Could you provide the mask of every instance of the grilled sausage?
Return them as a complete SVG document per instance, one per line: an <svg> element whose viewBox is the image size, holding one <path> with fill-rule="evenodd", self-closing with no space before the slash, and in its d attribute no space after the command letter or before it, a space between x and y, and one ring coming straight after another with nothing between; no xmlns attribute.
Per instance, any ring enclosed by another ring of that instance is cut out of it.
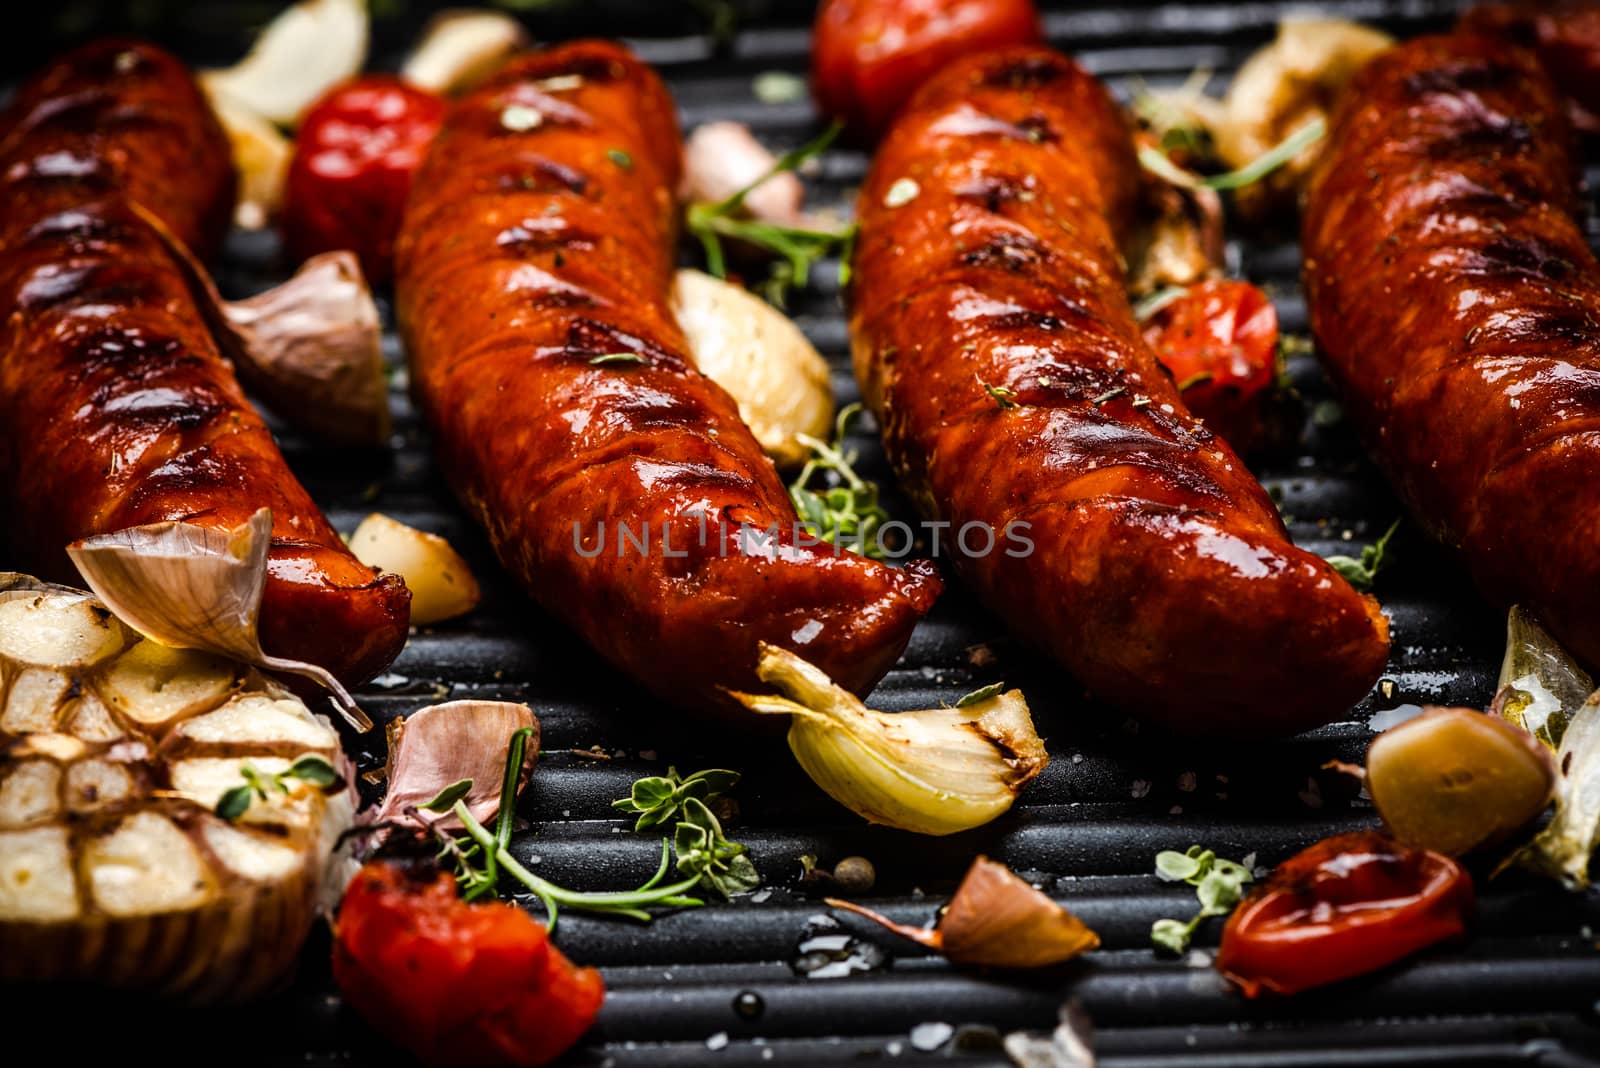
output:
<svg viewBox="0 0 1600 1068"><path fill-rule="evenodd" d="M1593 609L1600 585L1600 270L1583 234L1567 125L1559 93L1531 54L1486 36L1420 38L1379 56L1346 88L1309 190L1302 232L1312 329L1354 424L1420 525L1459 555L1489 599L1532 609L1567 646L1592 664L1600 663L1600 621Z"/></svg>
<svg viewBox="0 0 1600 1068"><path fill-rule="evenodd" d="M1595 0L1562 0L1558 2L1487 4L1466 12L1457 28L1490 36L1502 36L1532 49L1557 85L1568 97L1569 114L1574 126L1589 133L1600 133L1600 3Z"/></svg>
<svg viewBox="0 0 1600 1068"><path fill-rule="evenodd" d="M228 142L191 77L174 58L147 45L103 40L62 57L21 88L0 129L0 485L13 564L67 580L74 574L64 552L70 541L135 525L175 520L232 528L264 505L273 511L273 540L260 623L268 653L319 663L349 682L370 677L392 660L405 642L409 594L396 576L381 577L352 557L288 467L209 334L182 271L154 227L160 225L201 254L214 250L230 218L234 179Z"/></svg>
<svg viewBox="0 0 1600 1068"><path fill-rule="evenodd" d="M397 297L415 382L445 471L467 508L485 527L502 563L546 607L626 673L670 701L709 708L724 701L718 687L753 685L758 640L787 646L857 691L870 687L894 661L940 585L930 566L900 570L799 537L785 488L726 393L697 370L668 307L680 152L672 101L655 74L618 45L579 42L520 58L456 106L417 177L397 248Z"/></svg>
<svg viewBox="0 0 1600 1068"><path fill-rule="evenodd" d="M1375 602L1357 593L1322 560L1291 545L1274 506L1233 452L1191 417L1143 340L1126 298L1117 241L1127 230L1138 171L1126 122L1104 88L1075 63L1045 48L979 54L948 67L912 100L884 142L861 193L851 326L856 373L881 422L889 455L916 499L956 529L975 522L1001 532L1025 523L1031 556L999 551L957 558L966 580L1019 637L1049 651L1101 697L1182 733L1280 734L1327 721L1361 698L1386 663L1387 628Z"/></svg>

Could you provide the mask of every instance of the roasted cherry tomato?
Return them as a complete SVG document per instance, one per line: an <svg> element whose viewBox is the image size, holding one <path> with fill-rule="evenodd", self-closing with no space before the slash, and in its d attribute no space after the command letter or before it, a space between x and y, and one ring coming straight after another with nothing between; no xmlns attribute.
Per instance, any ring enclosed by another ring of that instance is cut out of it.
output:
<svg viewBox="0 0 1600 1068"><path fill-rule="evenodd" d="M392 273L393 245L413 178L443 120L446 106L442 98L389 75L364 76L331 90L308 111L301 123L287 177L282 221L285 239L292 254L300 258L335 249L354 250L370 280L385 281Z"/></svg>
<svg viewBox="0 0 1600 1068"><path fill-rule="evenodd" d="M1160 307L1144 321L1144 338L1176 381L1188 408L1239 452L1246 452L1261 437L1263 409L1276 375L1278 335L1277 314L1269 299L1255 286L1239 280L1211 280L1190 287L1183 294Z"/></svg>
<svg viewBox="0 0 1600 1068"><path fill-rule="evenodd" d="M346 892L335 927L333 972L344 997L372 1026L431 1064L544 1065L571 1047L592 1024L605 993L598 971L576 967L549 943L545 928L519 907L499 902L470 904L459 899L453 876L436 870L417 873L395 864L373 863L362 868Z"/></svg>
<svg viewBox="0 0 1600 1068"><path fill-rule="evenodd" d="M976 51L1040 41L1041 27L1032 0L823 0L815 25L812 60L812 89L819 108L826 116L843 119L854 134L871 139L882 133L901 106L928 77L956 57Z"/></svg>
<svg viewBox="0 0 1600 1068"><path fill-rule="evenodd" d="M1288 860L1233 913L1225 929L1216 965L1251 998L1265 988L1286 995L1374 971L1431 945L1462 934L1475 904L1471 878L1451 859L1430 851L1411 849L1377 832L1356 832L1323 840Z"/></svg>

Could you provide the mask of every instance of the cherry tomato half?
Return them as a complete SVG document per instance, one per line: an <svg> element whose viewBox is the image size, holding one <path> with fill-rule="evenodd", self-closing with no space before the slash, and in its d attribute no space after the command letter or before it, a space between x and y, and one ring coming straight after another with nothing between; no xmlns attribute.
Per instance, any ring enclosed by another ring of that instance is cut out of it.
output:
<svg viewBox="0 0 1600 1068"><path fill-rule="evenodd" d="M824 0L815 23L812 62L812 90L818 106L825 116L843 119L852 132L864 138L877 138L909 97L929 76L957 57L976 51L1040 41L1041 27L1032 0Z"/></svg>
<svg viewBox="0 0 1600 1068"><path fill-rule="evenodd" d="M308 111L301 124L286 181L283 221L284 236L292 254L299 258L336 249L350 249L357 254L370 281L383 281L392 275L393 248L412 180L443 120L446 104L442 98L389 75L364 76L331 90Z"/></svg>
<svg viewBox="0 0 1600 1068"><path fill-rule="evenodd" d="M1280 865L1267 882L1236 909L1226 926L1216 966L1253 998L1264 988L1288 995L1374 971L1435 943L1461 935L1475 904L1471 878L1451 859L1429 851L1412 849L1376 832L1356 832L1322 840Z"/></svg>
<svg viewBox="0 0 1600 1068"><path fill-rule="evenodd" d="M1236 280L1210 280L1188 288L1184 294L1158 308L1144 321L1144 338L1177 383L1188 408L1239 452L1246 452L1261 436L1263 408L1277 372L1278 323L1275 309L1264 293L1249 283Z"/></svg>
<svg viewBox="0 0 1600 1068"><path fill-rule="evenodd" d="M548 942L546 929L519 907L499 902L470 904L459 899L453 876L437 870L418 875L396 864L372 863L362 868L346 892L335 927L333 974L345 998L368 1023L430 1064L544 1065L571 1047L592 1024L605 993L598 971L575 966Z"/></svg>

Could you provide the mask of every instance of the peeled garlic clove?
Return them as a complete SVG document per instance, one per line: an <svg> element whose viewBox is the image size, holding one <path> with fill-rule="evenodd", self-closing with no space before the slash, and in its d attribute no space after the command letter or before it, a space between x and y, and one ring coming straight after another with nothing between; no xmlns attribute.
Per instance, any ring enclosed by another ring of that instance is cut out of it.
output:
<svg viewBox="0 0 1600 1068"><path fill-rule="evenodd" d="M789 651L763 643L756 674L788 697L735 693L730 695L755 713L791 715L788 743L803 769L828 795L872 822L930 835L950 834L985 824L1008 810L1023 786L1046 766L1048 759L1020 691L1012 690L966 706L887 714L871 710L815 667Z"/></svg>
<svg viewBox="0 0 1600 1068"><path fill-rule="evenodd" d="M231 68L203 73L200 80L210 90L280 126L293 126L310 104L336 84L360 72L367 54L368 20L365 0L302 0L280 13L263 31L246 57Z"/></svg>
<svg viewBox="0 0 1600 1068"><path fill-rule="evenodd" d="M362 563L388 573L401 575L411 593L410 619L413 625L427 625L460 616L475 608L481 597L479 586L468 565L442 537L410 527L380 513L371 513L364 519L350 538L350 550Z"/></svg>
<svg viewBox="0 0 1600 1068"><path fill-rule="evenodd" d="M198 650L271 670L305 676L325 687L344 717L361 732L373 726L340 683L319 665L266 655L260 648L257 627L273 523L270 510L263 508L236 529L219 530L188 523L168 522L135 527L82 540L68 547L68 555L93 591L119 619L151 641L177 649Z"/></svg>
<svg viewBox="0 0 1600 1068"><path fill-rule="evenodd" d="M142 725L156 726L216 706L237 682L238 672L235 662L195 650L173 648L146 639L137 643L114 661L102 679L99 693L110 708Z"/></svg>
<svg viewBox="0 0 1600 1068"><path fill-rule="evenodd" d="M531 43L521 24L509 15L489 10L467 9L440 12L424 28L421 41L405 61L400 72L401 78L419 87L443 94L457 94L469 90L495 70L508 58Z"/></svg>
<svg viewBox="0 0 1600 1068"><path fill-rule="evenodd" d="M1366 784L1381 817L1395 838L1405 844L1456 857L1502 838L1533 820L1550 802L1556 775L1549 753L1527 733L1495 717L1464 708L1432 708L1376 737L1368 750Z"/></svg>
<svg viewBox="0 0 1600 1068"><path fill-rule="evenodd" d="M248 108L231 101L220 91L210 95L211 104L228 137L239 181L234 216L235 225L247 230L263 230L277 213L282 202L287 169L292 153L292 145L275 126Z"/></svg>
<svg viewBox="0 0 1600 1068"><path fill-rule="evenodd" d="M675 273L671 299L673 313L684 332L699 369L734 397L742 417L769 456L782 467L802 464L811 451L797 436L827 439L835 410L826 362L796 325L776 308L740 287L690 268Z"/></svg>
<svg viewBox="0 0 1600 1068"><path fill-rule="evenodd" d="M758 141L743 123L720 121L701 125L692 132L684 144L684 170L679 197L687 203L715 203L725 199L769 173L777 163L776 157ZM800 221L805 190L799 176L792 171L785 171L769 178L747 194L743 203L744 212L752 218L775 223L794 225Z"/></svg>

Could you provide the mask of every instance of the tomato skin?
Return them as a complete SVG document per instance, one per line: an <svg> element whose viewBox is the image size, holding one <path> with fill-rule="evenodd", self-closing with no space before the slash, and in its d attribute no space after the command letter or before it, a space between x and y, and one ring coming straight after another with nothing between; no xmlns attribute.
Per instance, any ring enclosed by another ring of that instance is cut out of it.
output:
<svg viewBox="0 0 1600 1068"><path fill-rule="evenodd" d="M1241 280L1209 280L1187 288L1184 294L1159 308L1143 322L1145 340L1180 387L1186 406L1240 453L1247 451L1262 437L1262 413L1276 376L1279 331L1275 307L1259 288Z"/></svg>
<svg viewBox="0 0 1600 1068"><path fill-rule="evenodd" d="M371 1025L430 1064L544 1065L572 1046L592 1024L605 993L598 971L576 967L549 943L546 930L519 907L499 902L468 904L458 897L454 877L438 870L419 876L399 865L378 862L363 866L346 893L335 927L333 973L344 997Z"/></svg>
<svg viewBox="0 0 1600 1068"><path fill-rule="evenodd" d="M285 242L296 259L335 249L350 249L357 254L370 281L386 281L392 274L393 247L412 180L443 120L447 105L442 97L387 75L368 75L334 88L310 108L302 121L287 176L282 221Z"/></svg>
<svg viewBox="0 0 1600 1068"><path fill-rule="evenodd" d="M925 80L948 62L970 52L1041 41L1043 33L1032 0L823 0L814 28L812 59L812 91L819 109L826 117L843 119L852 133L865 140L880 136L903 104Z"/></svg>
<svg viewBox="0 0 1600 1068"><path fill-rule="evenodd" d="M1377 832L1355 832L1323 840L1286 861L1230 917L1215 964L1252 999L1264 989L1287 995L1374 971L1436 943L1462 934L1476 902L1471 879L1453 860L1433 852L1408 848Z"/></svg>

